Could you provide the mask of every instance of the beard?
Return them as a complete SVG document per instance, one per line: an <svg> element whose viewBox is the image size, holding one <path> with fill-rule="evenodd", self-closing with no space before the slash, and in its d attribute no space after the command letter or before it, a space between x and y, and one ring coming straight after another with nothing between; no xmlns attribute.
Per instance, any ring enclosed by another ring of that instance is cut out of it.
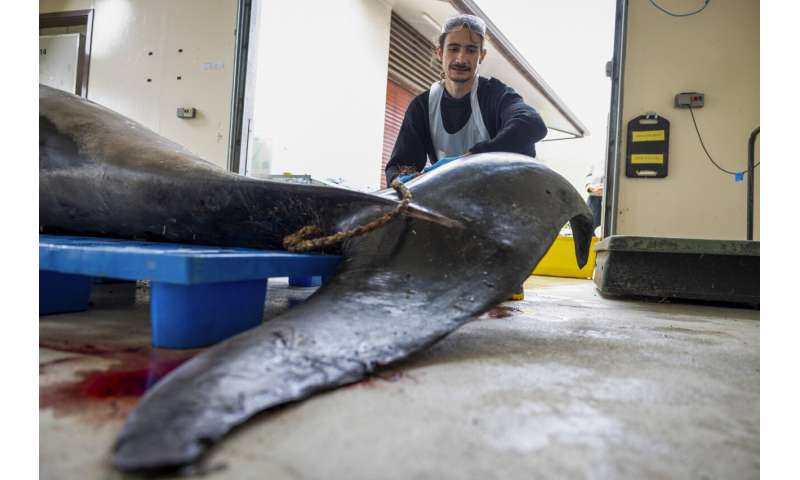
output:
<svg viewBox="0 0 800 480"><path fill-rule="evenodd" d="M455 68L451 67L449 68L449 72L456 72L458 76L448 75L448 78L452 81L458 83L465 83L470 81L474 77L472 68L463 69Z"/></svg>

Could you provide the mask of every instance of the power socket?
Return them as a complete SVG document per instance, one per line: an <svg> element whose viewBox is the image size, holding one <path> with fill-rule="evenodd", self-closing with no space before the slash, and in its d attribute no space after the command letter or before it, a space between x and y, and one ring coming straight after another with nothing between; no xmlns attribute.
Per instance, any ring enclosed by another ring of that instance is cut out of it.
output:
<svg viewBox="0 0 800 480"><path fill-rule="evenodd" d="M702 108L704 105L704 94L697 92L683 92L675 95L675 104L674 104L676 108Z"/></svg>
<svg viewBox="0 0 800 480"><path fill-rule="evenodd" d="M178 107L175 115L179 118L187 119L196 118L196 109L192 107Z"/></svg>

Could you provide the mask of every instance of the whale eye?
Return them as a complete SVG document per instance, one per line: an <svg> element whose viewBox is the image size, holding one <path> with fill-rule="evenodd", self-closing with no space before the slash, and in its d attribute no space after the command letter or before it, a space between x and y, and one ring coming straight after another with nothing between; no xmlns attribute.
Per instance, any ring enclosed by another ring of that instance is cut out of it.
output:
<svg viewBox="0 0 800 480"><path fill-rule="evenodd" d="M550 195L551 194L550 190L545 190L546 192L546 194Z"/></svg>

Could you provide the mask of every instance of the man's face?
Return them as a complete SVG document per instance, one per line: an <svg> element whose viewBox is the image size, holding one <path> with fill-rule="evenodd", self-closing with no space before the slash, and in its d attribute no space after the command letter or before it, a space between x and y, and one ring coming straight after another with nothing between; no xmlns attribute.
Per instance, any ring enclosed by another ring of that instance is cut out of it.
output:
<svg viewBox="0 0 800 480"><path fill-rule="evenodd" d="M478 64L483 60L486 52L482 48L482 39L480 35L472 32L465 26L446 35L443 49L438 49L438 54L446 74L447 78L455 82L467 82L476 76Z"/></svg>

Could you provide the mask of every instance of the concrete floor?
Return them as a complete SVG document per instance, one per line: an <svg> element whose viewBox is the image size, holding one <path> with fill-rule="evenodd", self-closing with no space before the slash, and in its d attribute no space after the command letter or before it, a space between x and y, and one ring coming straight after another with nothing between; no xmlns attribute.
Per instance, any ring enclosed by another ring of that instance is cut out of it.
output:
<svg viewBox="0 0 800 480"><path fill-rule="evenodd" d="M263 414L237 430L210 453L205 466L208 479L388 479L675 478L722 479L759 478L759 312L755 310L602 299L591 281L532 276L526 284L526 301L505 303L501 308L470 323L422 353L366 381ZM95 289L94 306L86 313L40 317L40 478L126 478L109 467L109 452L125 417L134 406L144 385L195 353L150 349L146 291L107 286ZM285 281L270 281L269 317L308 295L313 289L289 289Z"/></svg>

